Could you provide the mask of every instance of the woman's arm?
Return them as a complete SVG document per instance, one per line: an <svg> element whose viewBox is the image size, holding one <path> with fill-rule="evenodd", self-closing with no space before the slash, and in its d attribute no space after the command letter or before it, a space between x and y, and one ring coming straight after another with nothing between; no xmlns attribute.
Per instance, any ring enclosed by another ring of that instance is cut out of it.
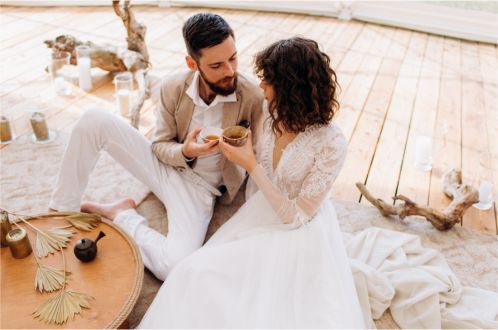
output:
<svg viewBox="0 0 498 330"><path fill-rule="evenodd" d="M245 168L249 172L251 177L265 196L277 214L284 223L293 223L303 224L308 221L314 216L324 199L328 197L328 194L343 164L345 158L347 147L347 142L343 135L338 134L332 140L318 148L313 156L315 160L314 164L310 172L306 177L299 193L297 197L290 199L276 186L272 182L267 176L263 168L257 163L253 154L249 153L246 146L239 148L235 148L228 145L220 145L220 149L226 153L228 159Z"/></svg>

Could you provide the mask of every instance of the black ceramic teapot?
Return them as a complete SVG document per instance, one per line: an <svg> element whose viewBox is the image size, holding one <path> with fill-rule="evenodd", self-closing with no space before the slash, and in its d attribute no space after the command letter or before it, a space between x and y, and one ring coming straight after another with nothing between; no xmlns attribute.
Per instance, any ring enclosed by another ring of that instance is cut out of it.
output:
<svg viewBox="0 0 498 330"><path fill-rule="evenodd" d="M95 241L87 238L83 238L79 240L76 244L74 248L74 253L76 257L80 260L84 262L88 262L94 259L97 253L97 241L103 237L106 236L104 232L101 231Z"/></svg>

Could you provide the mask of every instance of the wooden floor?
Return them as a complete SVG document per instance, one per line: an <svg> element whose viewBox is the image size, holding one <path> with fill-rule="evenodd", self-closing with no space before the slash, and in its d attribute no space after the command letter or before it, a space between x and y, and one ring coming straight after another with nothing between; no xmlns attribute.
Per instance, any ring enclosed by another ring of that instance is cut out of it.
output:
<svg viewBox="0 0 498 330"><path fill-rule="evenodd" d="M211 10L223 15L235 30L241 71L252 72L253 54L273 41L298 34L317 40L330 56L342 87L341 100L342 109L337 116L337 121L349 139L349 152L345 166L334 187L333 194L336 198L365 203L354 184L362 181L375 196L389 200L393 195L402 193L422 204L429 204L435 208L442 208L449 203L440 190L440 181L443 172L453 167L462 168L465 182L477 185L482 178L492 179L497 196L498 178L498 55L496 46L459 40L401 29L353 21L346 22L328 18L292 14L223 10ZM103 71L94 70L94 89L88 94L74 86L72 97L57 97L53 95L49 78L44 70L49 53L42 41L65 33L99 43L124 44L125 32L121 22L110 7L46 7L42 8L1 7L0 20L1 63L0 84L1 112L13 118L17 136L26 136L30 130L25 110L32 104L41 104L48 109L49 126L68 133L84 109L97 106L114 110L112 78ZM152 75L162 77L184 69L184 47L180 27L190 15L207 9L180 8L133 7L137 18L148 26L147 41L153 66ZM493 233L497 231L497 203L488 211L469 210L463 220L463 226ZM415 141L420 134L433 138L433 171L421 172L413 168ZM152 100L148 100L144 106L140 130L150 137L154 123Z"/></svg>

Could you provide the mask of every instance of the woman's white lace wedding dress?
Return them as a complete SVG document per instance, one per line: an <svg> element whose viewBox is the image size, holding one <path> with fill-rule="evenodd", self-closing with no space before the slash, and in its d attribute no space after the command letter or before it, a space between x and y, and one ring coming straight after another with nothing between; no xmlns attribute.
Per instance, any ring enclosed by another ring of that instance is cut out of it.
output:
<svg viewBox="0 0 498 330"><path fill-rule="evenodd" d="M328 197L330 189L342 166L347 148L346 140L336 125L332 124L325 127L313 127L298 135L284 150L277 168L273 170L274 135L267 125L264 130L258 154L260 163L252 173L251 177L259 189L239 210L230 220L221 227L203 247L179 263L168 276L140 324L141 328L331 328L364 328L365 326L348 260L333 205Z"/></svg>

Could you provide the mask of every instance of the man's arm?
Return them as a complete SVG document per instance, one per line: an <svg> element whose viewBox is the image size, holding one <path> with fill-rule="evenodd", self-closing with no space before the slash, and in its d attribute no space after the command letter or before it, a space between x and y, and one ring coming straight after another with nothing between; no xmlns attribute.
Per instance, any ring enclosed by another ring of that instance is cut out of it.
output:
<svg viewBox="0 0 498 330"><path fill-rule="evenodd" d="M169 86L166 81L161 87L160 98L156 111L156 124L155 133L152 144L152 149L157 158L164 163L172 166L185 168L192 165L197 157L214 152L216 148L216 140L205 144L198 144L196 140L201 128L197 128L188 134L185 141L178 141L178 129L175 114L176 111L182 111L186 109L177 108L177 99L182 97L181 95L182 91Z"/></svg>
<svg viewBox="0 0 498 330"><path fill-rule="evenodd" d="M175 104L174 93L171 93L167 82L162 84L160 91L160 96L158 104L155 111L156 117L156 121L155 132L152 143L152 149L157 158L162 162L169 165L184 167L188 166L182 154L182 148L183 144L178 141L176 120L175 117ZM179 92L176 96L179 97Z"/></svg>

